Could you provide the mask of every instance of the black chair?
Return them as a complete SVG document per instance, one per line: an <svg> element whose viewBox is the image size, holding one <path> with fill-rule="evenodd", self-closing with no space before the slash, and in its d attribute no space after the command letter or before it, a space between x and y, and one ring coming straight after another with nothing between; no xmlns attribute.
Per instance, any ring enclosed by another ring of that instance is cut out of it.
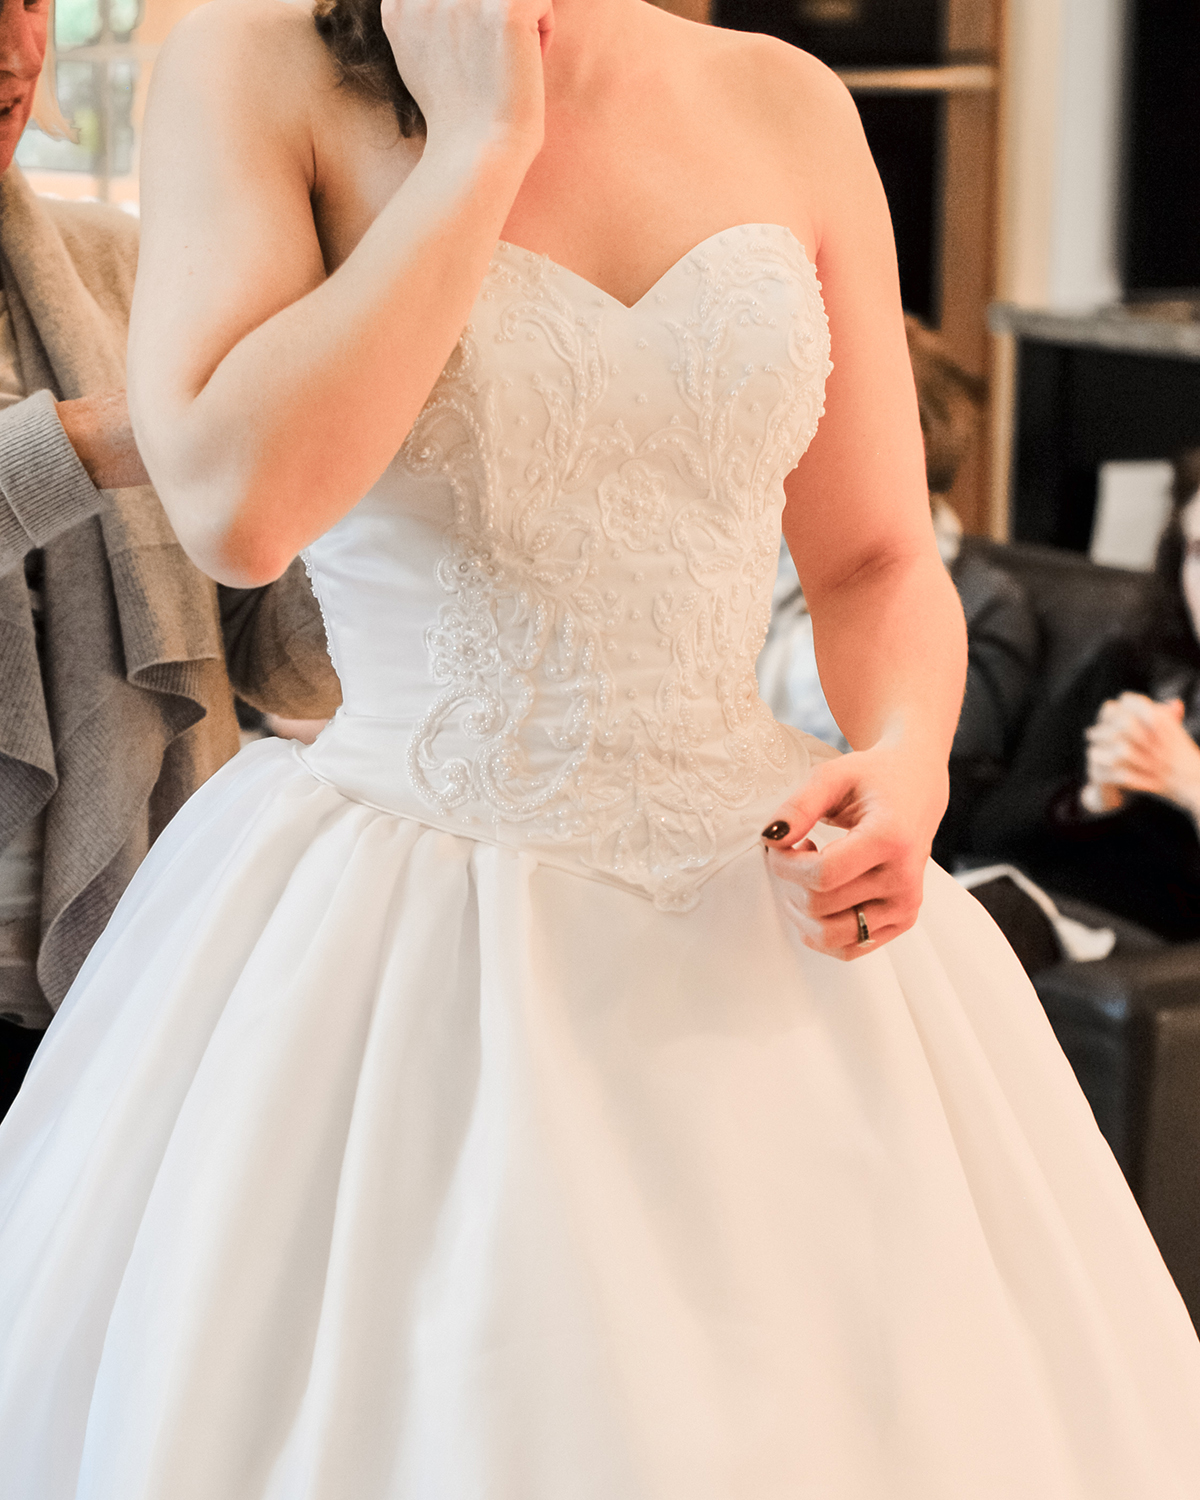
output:
<svg viewBox="0 0 1200 1500"><path fill-rule="evenodd" d="M1028 912L1018 919L1012 894L983 888L976 892L1014 942L1101 1128L1127 1178L1195 1323L1200 1327L1200 943L1171 944L1107 913L1056 897L1063 914L1116 929L1119 941L1109 959L1088 963L1065 962ZM998 544L972 539L966 544L1011 573L1023 586L1037 616L1042 637L1041 667L1022 737L1047 733L1070 685L1105 643L1130 630L1158 583L1153 575L1095 565L1080 555L1049 548Z"/></svg>

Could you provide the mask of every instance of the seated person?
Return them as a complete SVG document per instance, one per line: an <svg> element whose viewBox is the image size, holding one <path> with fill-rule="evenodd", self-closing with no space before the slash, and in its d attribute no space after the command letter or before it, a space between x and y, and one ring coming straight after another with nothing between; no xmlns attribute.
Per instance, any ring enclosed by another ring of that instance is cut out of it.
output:
<svg viewBox="0 0 1200 1500"><path fill-rule="evenodd" d="M1101 907L1174 941L1200 938L1200 746L1200 515L1200 450L1193 450L1176 461L1173 511L1159 546L1156 568L1162 587L1136 631L1104 646L1047 719L1048 733L1027 736L1004 783L978 805L971 819L971 843L976 852L1014 860L1048 890Z"/></svg>
<svg viewBox="0 0 1200 1500"><path fill-rule="evenodd" d="M962 369L949 355L941 338L910 315L906 323L926 453L927 477L938 547L959 593L968 625L969 660L965 700L950 760L950 802L933 848L936 859L949 866L962 843L974 804L991 789L1010 756L1023 720L1040 647L1036 620L1018 581L962 544L962 527L946 499L975 430L985 387L982 381ZM757 667L761 695L778 718L842 750L849 748L826 703L817 670L812 627L799 578L785 546L782 551L770 630Z"/></svg>

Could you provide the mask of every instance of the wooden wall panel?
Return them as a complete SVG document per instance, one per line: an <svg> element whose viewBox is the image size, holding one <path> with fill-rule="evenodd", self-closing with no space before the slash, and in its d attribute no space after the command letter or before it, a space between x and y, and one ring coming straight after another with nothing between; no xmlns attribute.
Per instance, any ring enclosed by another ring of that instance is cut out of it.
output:
<svg viewBox="0 0 1200 1500"><path fill-rule="evenodd" d="M711 0L651 0L661 8L691 20L706 23L711 20Z"/></svg>
<svg viewBox="0 0 1200 1500"><path fill-rule="evenodd" d="M947 50L951 61L960 61L968 58L986 60L997 50L999 34L999 18L997 0L950 0L947 22Z"/></svg>
<svg viewBox="0 0 1200 1500"><path fill-rule="evenodd" d="M989 407L983 414L976 444L964 462L950 500L968 532L986 534L998 529L994 511L993 444L1000 435L990 403L998 395L1003 399L1004 377L986 321L988 305L996 291L1000 122L1000 88L989 91L950 93L946 100L943 178L942 253L942 332L960 363L971 372L987 376L991 385ZM969 59L996 65L1002 88L1003 69L1000 51L1004 0L949 0L947 43L953 60Z"/></svg>
<svg viewBox="0 0 1200 1500"><path fill-rule="evenodd" d="M942 245L942 332L958 362L973 373L991 377L992 341L986 326L987 307L994 294L996 271L995 237L997 170L998 102L995 92L952 94L946 99L943 183ZM985 410L974 449L964 463L950 501L970 533L990 532L991 461L988 451L992 422Z"/></svg>

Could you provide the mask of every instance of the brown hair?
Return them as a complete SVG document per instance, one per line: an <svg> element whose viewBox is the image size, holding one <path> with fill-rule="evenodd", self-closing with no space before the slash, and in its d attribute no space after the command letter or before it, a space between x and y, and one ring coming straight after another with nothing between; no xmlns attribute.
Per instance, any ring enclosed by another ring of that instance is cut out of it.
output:
<svg viewBox="0 0 1200 1500"><path fill-rule="evenodd" d="M917 393L920 421L925 446L928 489L933 494L944 494L952 488L960 464L974 436L987 392L987 381L964 370L952 356L944 339L910 313L905 315L905 326Z"/></svg>
<svg viewBox="0 0 1200 1500"><path fill-rule="evenodd" d="M390 105L405 138L424 132L425 122L419 107L400 76L391 46L382 26L379 0L316 0L313 12L315 26L339 67L343 81L370 99Z"/></svg>

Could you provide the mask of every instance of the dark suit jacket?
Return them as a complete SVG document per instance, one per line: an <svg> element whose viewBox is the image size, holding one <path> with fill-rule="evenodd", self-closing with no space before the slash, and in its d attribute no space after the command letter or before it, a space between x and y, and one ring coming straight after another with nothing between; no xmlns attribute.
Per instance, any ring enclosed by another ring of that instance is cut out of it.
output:
<svg viewBox="0 0 1200 1500"><path fill-rule="evenodd" d="M965 547L950 569L967 619L968 665L964 701L951 752L949 805L933 845L934 857L950 869L967 842L970 819L981 798L986 797L1004 773L1024 723L1041 649L1037 621L1022 587L1009 573Z"/></svg>

